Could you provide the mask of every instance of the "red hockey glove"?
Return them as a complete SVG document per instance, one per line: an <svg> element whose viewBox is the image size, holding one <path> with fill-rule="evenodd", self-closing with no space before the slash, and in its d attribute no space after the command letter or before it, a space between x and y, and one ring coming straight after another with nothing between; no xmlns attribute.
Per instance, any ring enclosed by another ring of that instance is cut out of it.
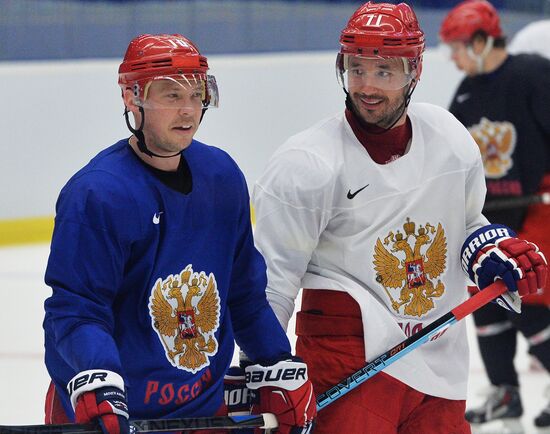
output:
<svg viewBox="0 0 550 434"><path fill-rule="evenodd" d="M518 313L521 311L521 297L536 293L545 286L548 270L548 265L545 257L535 244L516 238L516 234L510 229L502 225L493 224L480 228L470 235L462 247L462 267L476 285L482 290L491 284L497 279L502 279L506 285L509 291L495 300L500 306Z"/></svg>
<svg viewBox="0 0 550 434"><path fill-rule="evenodd" d="M129 417L123 381L119 375L113 372L104 370L88 370L77 374L69 383L67 387L75 414L76 423L84 423L97 422L101 428L104 434L129 434Z"/></svg>
<svg viewBox="0 0 550 434"><path fill-rule="evenodd" d="M292 359L280 361L270 366L254 365L245 367L247 388L258 392L252 410L254 414L263 413L272 413L276 415L279 424L278 433L283 434L304 434L313 432L314 420L316 413L316 402L312 385L307 376L307 365L300 359L294 356Z"/></svg>

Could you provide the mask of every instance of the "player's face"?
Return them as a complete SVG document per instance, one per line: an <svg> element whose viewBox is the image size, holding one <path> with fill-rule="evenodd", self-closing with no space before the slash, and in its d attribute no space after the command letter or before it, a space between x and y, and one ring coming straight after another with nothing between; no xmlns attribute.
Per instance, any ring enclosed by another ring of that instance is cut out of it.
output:
<svg viewBox="0 0 550 434"><path fill-rule="evenodd" d="M361 117L365 122L387 128L393 124L403 107L405 97L409 88L408 84L409 80L405 79L404 65L400 58L380 59L374 59L355 57L351 57L349 61L348 83L348 90L352 103ZM390 79L400 83L401 87L382 85Z"/></svg>
<svg viewBox="0 0 550 434"><path fill-rule="evenodd" d="M199 126L202 112L203 85L201 82L191 83L180 81L162 79L164 80L153 80L148 88L146 97L143 106L145 114L145 122L143 128L146 142L153 152L163 155L176 153L186 148L191 142Z"/></svg>
<svg viewBox="0 0 550 434"><path fill-rule="evenodd" d="M455 63L456 67L462 71L466 74L470 76L477 74L477 65L475 59L471 55L468 50L468 45L465 43L460 41L456 41L448 44L451 52L451 60Z"/></svg>

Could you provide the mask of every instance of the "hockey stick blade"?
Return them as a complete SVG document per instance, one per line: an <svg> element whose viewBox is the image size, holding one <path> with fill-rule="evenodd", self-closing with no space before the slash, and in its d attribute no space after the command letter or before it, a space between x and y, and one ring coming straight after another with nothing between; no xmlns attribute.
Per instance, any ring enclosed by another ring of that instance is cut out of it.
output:
<svg viewBox="0 0 550 434"><path fill-rule="evenodd" d="M512 197L510 198L493 200L486 202L483 209L484 212L491 211L497 211L525 207L536 204L542 204L546 205L550 204L550 192L545 192L545 193L528 196Z"/></svg>
<svg viewBox="0 0 550 434"><path fill-rule="evenodd" d="M490 302L508 290L503 282L499 280L476 294L428 325L417 333L411 336L379 356L362 368L344 379L339 383L323 393L317 396L316 400L317 404L317 411L321 410L346 394L414 349L433 338L437 333L441 333L445 329Z"/></svg>
<svg viewBox="0 0 550 434"><path fill-rule="evenodd" d="M278 427L276 417L270 413L264 413L257 415L227 416L172 419L135 420L130 422L130 433L171 432L177 431L222 429L229 430L248 428L274 429ZM0 426L0 434L101 434L102 430L96 425L68 424L59 424L55 425L42 425Z"/></svg>

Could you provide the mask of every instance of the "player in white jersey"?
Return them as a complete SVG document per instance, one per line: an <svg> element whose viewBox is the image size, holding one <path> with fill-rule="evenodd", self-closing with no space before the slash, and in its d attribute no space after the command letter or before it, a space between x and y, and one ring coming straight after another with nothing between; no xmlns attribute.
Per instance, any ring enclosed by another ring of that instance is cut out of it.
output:
<svg viewBox="0 0 550 434"><path fill-rule="evenodd" d="M268 298L282 326L287 327L299 289L303 288L301 311L297 315L297 353L307 361L316 394L322 393L400 341L419 330L466 299L467 273L482 289L498 278L504 279L511 291L501 301L510 307L520 302L520 295L536 291L546 276L546 262L533 245L517 239L512 231L502 225L491 225L481 213L486 189L479 149L466 129L447 110L428 104L408 104L421 75L424 35L409 5L367 2L354 13L340 37L341 49L336 62L337 74L347 97L345 112L337 114L290 138L274 155L254 188L253 201L256 211L256 244L268 264ZM459 323L392 365L319 413L316 433L355 433L399 434L471 433L464 416L468 365L468 350L465 326ZM521 261L507 259L521 255Z"/></svg>
<svg viewBox="0 0 550 434"><path fill-rule="evenodd" d="M507 50L512 54L529 53L538 54L549 59L550 59L550 19L545 19L530 23L515 34Z"/></svg>

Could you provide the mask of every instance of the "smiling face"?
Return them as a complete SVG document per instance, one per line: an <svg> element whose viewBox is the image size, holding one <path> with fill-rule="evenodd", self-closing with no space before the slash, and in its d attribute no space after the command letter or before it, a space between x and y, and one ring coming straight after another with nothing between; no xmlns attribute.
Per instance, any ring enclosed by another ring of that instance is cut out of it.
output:
<svg viewBox="0 0 550 434"><path fill-rule="evenodd" d="M402 110L401 119L394 124L400 125L406 116L403 107L412 77L405 70L405 64L401 58L365 58L358 56L350 56L346 70L347 80L347 89L351 100L357 112L365 122L387 128L393 125Z"/></svg>
<svg viewBox="0 0 550 434"><path fill-rule="evenodd" d="M145 93L144 100L141 104L145 114L145 121L143 127L143 133L145 137L145 141L150 150L160 155L171 155L181 151L189 146L199 126L203 108L203 101L205 85L203 81L196 81L180 80L163 78L163 79L154 80L148 84ZM134 107L133 111L138 125L142 122L136 106L132 104Z"/></svg>

